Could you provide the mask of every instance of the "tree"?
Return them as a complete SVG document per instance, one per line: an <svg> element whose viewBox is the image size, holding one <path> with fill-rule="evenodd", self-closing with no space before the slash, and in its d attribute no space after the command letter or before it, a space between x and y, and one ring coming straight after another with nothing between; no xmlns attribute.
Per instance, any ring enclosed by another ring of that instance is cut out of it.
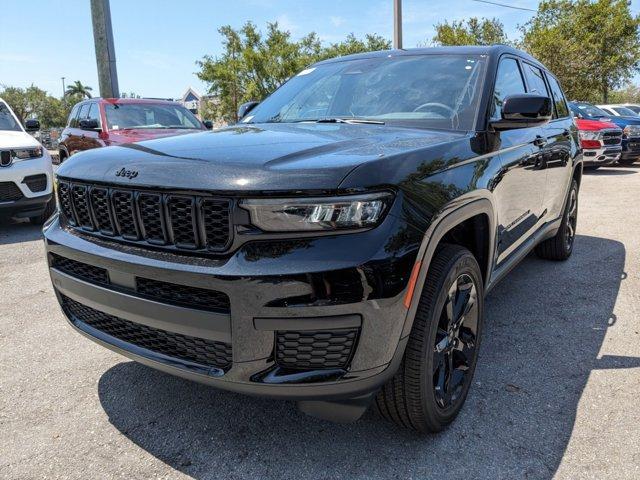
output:
<svg viewBox="0 0 640 480"><path fill-rule="evenodd" d="M228 121L237 121L237 110L239 105L250 100L261 100L270 94L291 77L308 65L322 59L340 55L371 50L390 49L390 42L376 35L367 35L364 40L359 40L353 35L349 35L345 42L338 43L323 47L317 35L313 32L296 41L292 40L290 32L280 29L277 23L268 23L265 36L260 32L254 23L248 22L238 31L227 25L218 30L223 37L224 53L218 57L205 56L202 60L197 62L200 69L197 77L209 84L208 93L216 97L215 109L216 117Z"/></svg>
<svg viewBox="0 0 640 480"><path fill-rule="evenodd" d="M629 83L622 88L618 90L612 91L610 95L610 103L629 103L640 104L640 86Z"/></svg>
<svg viewBox="0 0 640 480"><path fill-rule="evenodd" d="M82 85L81 81L77 80L72 84L68 86L65 92L65 96L74 95L78 95L82 98L92 98L91 92L93 87Z"/></svg>
<svg viewBox="0 0 640 480"><path fill-rule="evenodd" d="M537 14L521 28L523 36L522 47L537 58L558 76L569 97L608 103L611 91L627 82L638 69L640 60L640 16L632 15L629 0L545 0L540 3Z"/></svg>
<svg viewBox="0 0 640 480"><path fill-rule="evenodd" d="M505 33L503 24L496 18L489 19L483 18L472 17L465 21L453 21L451 24L446 21L435 25L436 33L432 40L435 45L442 46L471 45L481 45L508 44L510 43Z"/></svg>
<svg viewBox="0 0 640 480"><path fill-rule="evenodd" d="M40 122L43 128L57 127L64 126L69 112L67 106L59 99L47 94L47 92L33 85L25 89L14 87L4 87L0 95L10 106L21 122L28 118L37 118Z"/></svg>

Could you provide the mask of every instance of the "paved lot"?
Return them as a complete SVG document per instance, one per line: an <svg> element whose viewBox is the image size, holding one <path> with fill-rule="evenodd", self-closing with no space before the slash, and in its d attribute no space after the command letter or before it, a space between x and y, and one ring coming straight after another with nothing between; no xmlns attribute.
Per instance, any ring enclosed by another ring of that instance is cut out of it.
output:
<svg viewBox="0 0 640 480"><path fill-rule="evenodd" d="M244 397L180 380L136 364L91 343L65 325L48 281L39 230L27 224L0 223L0 478L260 478L322 479L345 478L616 478L640 478L640 213L640 168L610 168L584 177L575 255L566 263L549 263L530 257L489 295L485 336L475 383L464 411L452 427L438 436L421 437L396 429L371 412L354 425L334 425L298 414L293 403Z"/></svg>

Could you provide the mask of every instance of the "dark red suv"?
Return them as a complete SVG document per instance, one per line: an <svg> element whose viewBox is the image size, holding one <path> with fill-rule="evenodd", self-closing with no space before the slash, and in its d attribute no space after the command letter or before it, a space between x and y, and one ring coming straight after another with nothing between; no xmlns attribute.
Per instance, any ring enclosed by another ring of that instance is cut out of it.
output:
<svg viewBox="0 0 640 480"><path fill-rule="evenodd" d="M106 146L130 143L157 138L201 131L211 127L209 122L202 123L195 115L178 103L166 100L149 99L93 98L78 103L72 109L66 127L62 133L59 145L60 163L78 151Z"/></svg>

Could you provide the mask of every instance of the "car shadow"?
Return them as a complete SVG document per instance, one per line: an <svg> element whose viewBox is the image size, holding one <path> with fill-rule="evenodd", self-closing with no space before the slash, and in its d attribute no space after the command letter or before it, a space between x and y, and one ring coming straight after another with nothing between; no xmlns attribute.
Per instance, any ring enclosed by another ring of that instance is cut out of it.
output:
<svg viewBox="0 0 640 480"><path fill-rule="evenodd" d="M468 477L471 470L475 478L552 478L562 459L573 430L577 407L589 375L595 369L640 367L640 357L598 357L607 329L616 327L613 310L624 273L625 248L619 241L578 235L573 257L566 262L547 262L530 256L489 294L480 360L469 399L458 419L442 434L422 436L397 428L370 411L355 424L334 424L304 416L295 409L295 403L241 396L172 377L133 362L122 362L103 373L98 386L99 399L112 425L140 447L172 467L195 478L349 478Z"/></svg>
<svg viewBox="0 0 640 480"><path fill-rule="evenodd" d="M600 168L596 170L584 170L584 173L588 175L599 176L607 176L628 175L632 175L638 173L633 167L624 167L624 168L616 166L617 167L608 167Z"/></svg>
<svg viewBox="0 0 640 480"><path fill-rule="evenodd" d="M26 220L17 220L6 218L0 218L0 245L5 245L33 241L42 238L42 225L35 225Z"/></svg>

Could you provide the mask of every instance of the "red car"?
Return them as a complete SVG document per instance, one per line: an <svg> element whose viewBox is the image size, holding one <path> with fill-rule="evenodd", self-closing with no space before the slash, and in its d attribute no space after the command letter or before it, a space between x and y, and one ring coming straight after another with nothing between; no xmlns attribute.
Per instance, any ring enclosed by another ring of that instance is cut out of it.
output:
<svg viewBox="0 0 640 480"><path fill-rule="evenodd" d="M616 161L620 158L622 151L622 130L616 125L610 122L605 121L576 118L575 121L578 128L580 143L583 153L584 167L590 169L596 169L601 166L608 165Z"/></svg>
<svg viewBox="0 0 640 480"><path fill-rule="evenodd" d="M211 128L211 122L202 122L186 108L174 101L151 99L93 98L78 103L73 107L66 126L61 135L59 146L59 157L61 163L76 152L93 148L130 143L157 138L201 131Z"/></svg>

